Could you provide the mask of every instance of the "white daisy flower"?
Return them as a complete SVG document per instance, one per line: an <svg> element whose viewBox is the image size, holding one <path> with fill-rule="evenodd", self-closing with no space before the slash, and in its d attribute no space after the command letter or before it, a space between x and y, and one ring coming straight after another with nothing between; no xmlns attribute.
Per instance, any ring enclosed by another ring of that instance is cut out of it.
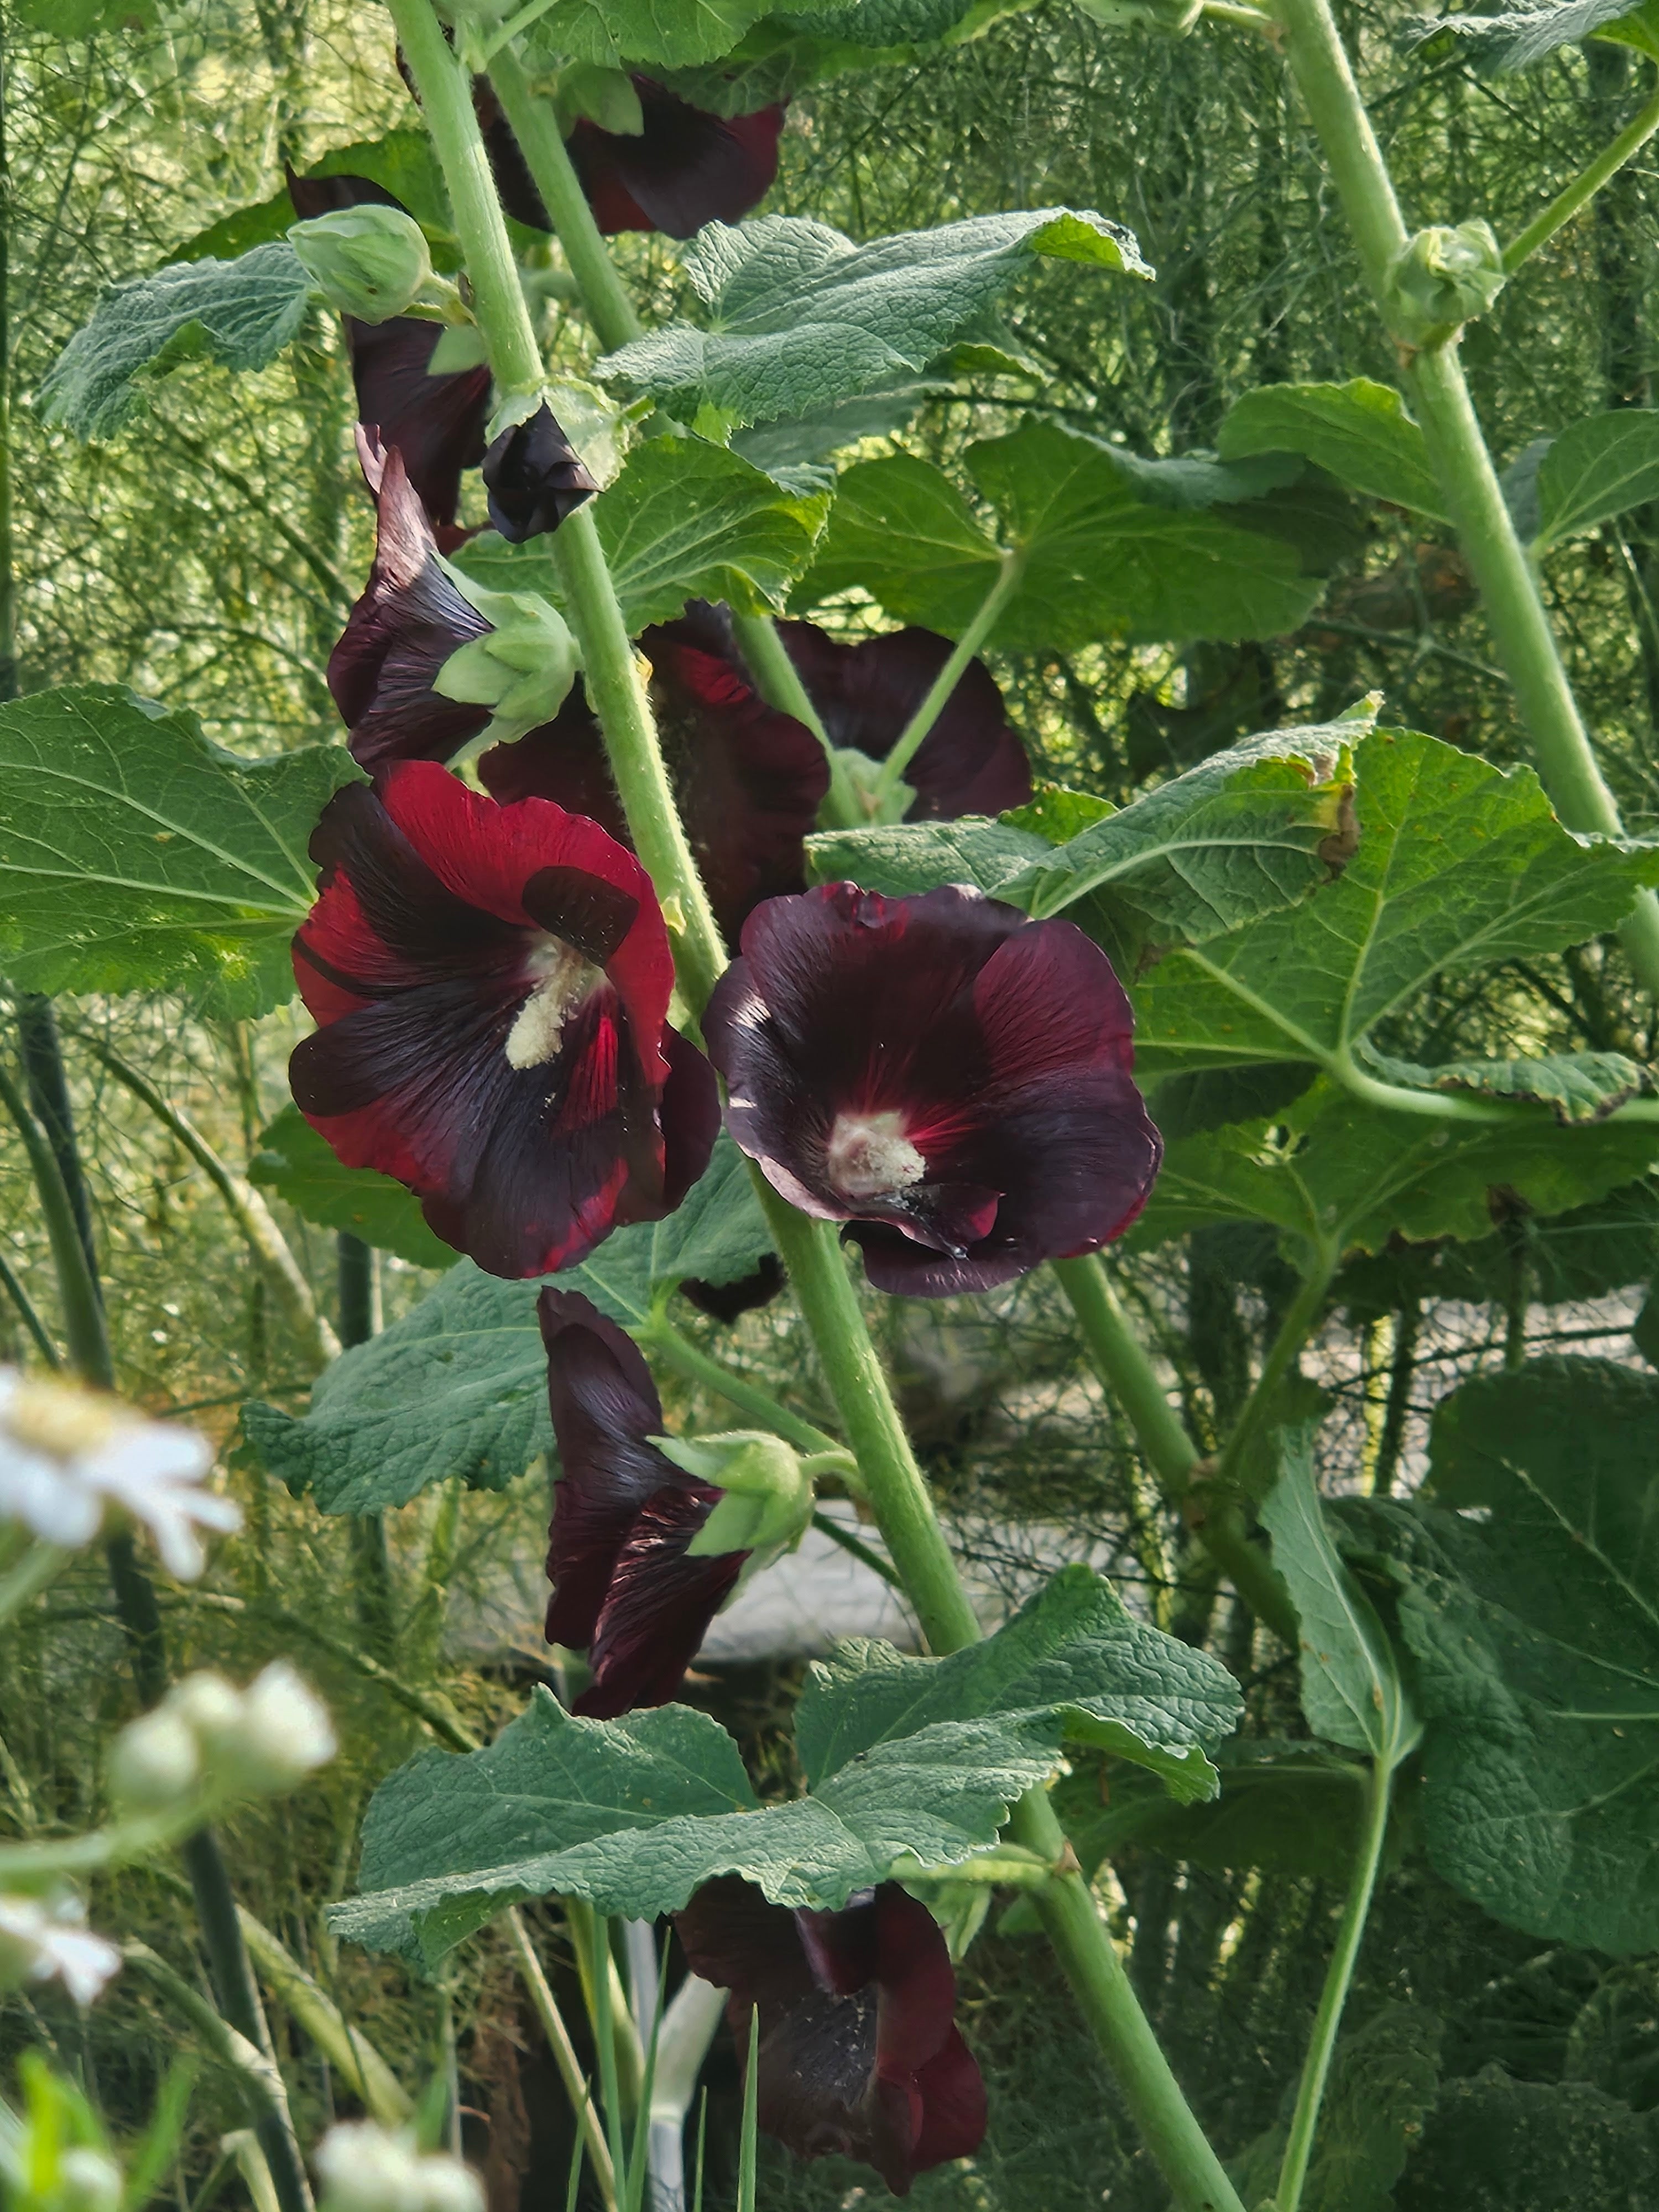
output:
<svg viewBox="0 0 1659 2212"><path fill-rule="evenodd" d="M47 1898L0 1893L0 1988L18 1986L24 1982L60 1978L77 2004L89 2005L122 1963L118 1948L87 1928L82 1904L72 1892L64 1890Z"/></svg>
<svg viewBox="0 0 1659 2212"><path fill-rule="evenodd" d="M211 1447L192 1431L143 1419L114 1400L57 1382L23 1378L15 1370L0 1368L0 1519L21 1522L45 1541L70 1550L91 1541L112 1503L149 1530L167 1570L179 1580L195 1579L205 1565L199 1530L231 1531L240 1526L240 1510L233 1501L202 1487L213 1462Z"/></svg>
<svg viewBox="0 0 1659 2212"><path fill-rule="evenodd" d="M459 2160L445 2154L421 2155L408 2136L392 2133L366 2121L341 2124L331 2130L316 2149L315 2163L322 2185L322 2201L328 2212L483 2212L484 2195L477 2175Z"/></svg>

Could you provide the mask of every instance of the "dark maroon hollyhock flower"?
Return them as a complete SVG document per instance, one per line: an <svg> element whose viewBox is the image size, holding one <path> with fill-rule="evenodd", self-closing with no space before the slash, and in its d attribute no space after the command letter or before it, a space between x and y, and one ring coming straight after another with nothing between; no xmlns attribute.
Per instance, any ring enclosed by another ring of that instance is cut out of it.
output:
<svg viewBox="0 0 1659 2212"><path fill-rule="evenodd" d="M427 368L445 326L421 318L400 317L374 325L347 316L343 319L353 372L359 422L378 429L384 447L400 451L408 477L440 534L440 550L453 550L462 471L477 465L483 457L491 380L487 365L432 376ZM402 208L402 202L370 179L349 175L304 179L289 172L289 196L300 218L307 221L340 208L370 203Z"/></svg>
<svg viewBox="0 0 1659 2212"><path fill-rule="evenodd" d="M762 702L742 669L726 611L694 602L679 620L645 631L639 642L653 669L652 691L664 748L684 823L720 927L733 945L746 915L763 899L802 888L805 881L804 838L812 827L830 781L823 746L802 724ZM479 761L480 779L500 799L539 794L601 822L618 837L626 834L605 762L602 735L578 684L556 720L515 744L492 748Z"/></svg>
<svg viewBox="0 0 1659 2212"><path fill-rule="evenodd" d="M436 542L425 508L410 482L398 451L383 452L376 440L360 428L357 435L362 466L377 501L377 547L368 584L328 661L327 681L336 704L348 727L352 756L372 772L398 758L447 759L489 722L490 708L446 699L432 689L447 660L461 647L492 628L457 588L438 560Z"/></svg>
<svg viewBox="0 0 1659 2212"><path fill-rule="evenodd" d="M915 2174L975 2151L984 2137L987 2115L983 2079L954 2021L956 1984L944 1936L928 1910L896 1883L884 1882L837 1911L795 1910L769 1904L757 1887L735 1876L706 1883L674 1919L690 1966L701 1978L731 1992L726 2014L741 2053L748 2051L752 2008L759 2012L757 2100L760 2126L803 2158L846 2154L872 2166L896 2195L907 2195Z"/></svg>
<svg viewBox="0 0 1659 2212"><path fill-rule="evenodd" d="M556 530L574 511L600 489L544 401L531 416L502 430L489 447L482 462L491 524L502 538L515 544Z"/></svg>
<svg viewBox="0 0 1659 2212"><path fill-rule="evenodd" d="M544 1631L550 1642L588 1651L593 1680L573 1706L578 1714L603 1718L672 1700L714 1616L732 1590L749 1555L744 1552L691 1558L687 1549L723 1493L680 1471L648 1439L665 1432L661 1405L648 1368L635 1344L583 1296L549 1289L538 1298L538 1316L549 1360L550 1405L562 1468L555 1490L547 1572L554 1587Z"/></svg>
<svg viewBox="0 0 1659 2212"><path fill-rule="evenodd" d="M954 650L950 640L921 628L908 628L845 646L810 622L780 623L779 634L826 726L833 744L857 750L877 762L886 758ZM951 820L967 814L996 814L1026 804L1033 797L1030 770L1022 742L1007 719L1000 690L982 662L971 661L904 773L915 794L907 820Z"/></svg>
<svg viewBox="0 0 1659 2212"><path fill-rule="evenodd" d="M761 200L775 179L785 106L776 105L729 119L698 109L647 77L632 78L642 107L643 130L637 135L612 132L584 118L578 120L567 144L569 155L601 233L656 230L684 240L713 220L735 223ZM486 79L474 78L474 102L502 204L507 213L530 228L550 232L553 228L515 138Z"/></svg>
<svg viewBox="0 0 1659 2212"><path fill-rule="evenodd" d="M679 1284L680 1291L692 1304L711 1318L729 1324L745 1313L765 1305L778 1295L787 1279L782 1263L773 1252L762 1256L759 1266L750 1273L728 1284L717 1285L698 1279L685 1279Z"/></svg>
<svg viewBox="0 0 1659 2212"><path fill-rule="evenodd" d="M551 1272L580 1260L614 1228L668 1212L705 1165L717 1127L713 1079L699 1055L665 1023L674 972L665 924L645 871L597 825L540 800L500 807L428 762L394 763L374 787L348 787L326 805L309 848L322 872L318 901L294 942L298 988L319 1029L295 1049L289 1073L295 1103L346 1165L376 1167L416 1191L434 1231L489 1272L511 1279Z"/></svg>
<svg viewBox="0 0 1659 2212"><path fill-rule="evenodd" d="M981 1290L1015 1278L1045 1259L1094 1251L1123 1231L1141 1211L1158 1168L1162 1146L1133 1080L1132 1014L1106 956L1073 923L1035 921L962 885L890 899L843 883L765 903L745 923L739 957L719 982L703 1019L708 1053L728 1085L727 1127L777 1189L810 1214L846 1223L877 1288L920 1297Z"/></svg>

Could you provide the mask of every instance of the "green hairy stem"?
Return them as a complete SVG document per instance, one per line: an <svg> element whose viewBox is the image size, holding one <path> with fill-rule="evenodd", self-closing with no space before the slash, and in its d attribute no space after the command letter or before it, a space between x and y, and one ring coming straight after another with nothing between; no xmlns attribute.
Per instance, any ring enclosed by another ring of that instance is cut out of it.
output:
<svg viewBox="0 0 1659 2212"><path fill-rule="evenodd" d="M835 1231L791 1209L757 1173L757 1185L866 1484L878 1525L933 1650L943 1654L975 1640L981 1634L853 1291ZM559 529L552 547L631 834L670 918L685 1000L699 1012L725 964L724 949L677 813L647 699L601 549L586 510L580 510ZM1184 2212L1243 2212L1243 2207L1191 2112L1133 1996L1087 1887L1075 1874L1058 1877L1041 1907L1066 1974ZM521 292L503 279L513 263L505 224L493 191L465 76L425 0L388 0L449 192L465 257L474 278L475 312L499 381L509 390L534 390L542 373ZM1020 1837L1059 1860L1065 1840L1044 1795L1035 1792L1018 1813ZM602 2064L610 2058L603 2001L599 2029Z"/></svg>
<svg viewBox="0 0 1659 2212"><path fill-rule="evenodd" d="M1620 816L1578 712L1533 571L1514 526L1468 390L1454 337L1419 349L1401 343L1404 379L1482 601L1498 654L1535 750L1540 775L1562 820L1576 831L1621 836ZM1327 0L1274 0L1288 57L1356 241L1368 285L1386 325L1389 320L1393 264L1409 240L1392 181ZM1646 890L1620 934L1643 988L1659 996L1659 897Z"/></svg>

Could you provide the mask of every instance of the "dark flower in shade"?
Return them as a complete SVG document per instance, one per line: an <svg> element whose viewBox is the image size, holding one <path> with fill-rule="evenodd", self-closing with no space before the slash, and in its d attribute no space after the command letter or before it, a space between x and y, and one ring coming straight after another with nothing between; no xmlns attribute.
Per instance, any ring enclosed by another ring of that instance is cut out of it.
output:
<svg viewBox="0 0 1659 2212"><path fill-rule="evenodd" d="M364 472L377 501L377 548L368 582L327 664L328 685L349 733L350 750L360 763L372 772L396 759L445 760L489 724L490 708L449 700L432 689L446 662L463 646L489 633L491 626L458 589L438 560L436 542L425 508L410 483L398 451L382 452L378 441L360 428L357 441Z"/></svg>
<svg viewBox="0 0 1659 2212"><path fill-rule="evenodd" d="M378 430L383 445L400 451L408 477L439 532L441 550L450 550L455 541L461 472L483 459L491 380L486 364L435 375L428 371L432 355L444 333L444 325L423 319L401 316L374 325L343 317L360 422ZM369 204L403 208L393 194L368 178L348 175L302 179L289 172L289 191L298 216L307 221L343 207Z"/></svg>
<svg viewBox="0 0 1659 2212"><path fill-rule="evenodd" d="M661 1404L647 1366L635 1344L581 1295L544 1290L537 1308L549 1360L550 1404L562 1469L555 1491L547 1571L554 1589L545 1622L548 1641L588 1651L593 1680L573 1707L580 1714L604 1719L673 1698L714 1616L732 1590L749 1554L742 1551L696 1558L687 1549L721 1498L720 1490L685 1474L648 1440L664 1431Z"/></svg>
<svg viewBox="0 0 1659 2212"><path fill-rule="evenodd" d="M689 1964L701 1978L731 1992L727 2017L742 2054L749 2048L751 2008L759 2008L757 2100L759 2125L804 2159L841 2154L867 2162L896 2195L907 2195L915 2174L975 2151L986 2133L986 2097L979 2069L954 2021L956 1984L944 1936L927 1908L896 1883L885 1882L836 1911L794 1910L769 1903L757 1887L737 1877L721 1877L705 1885L674 1919Z"/></svg>
<svg viewBox="0 0 1659 2212"><path fill-rule="evenodd" d="M647 77L635 76L632 81L641 103L643 127L638 135L610 131L585 118L577 120L567 149L600 232L654 231L687 240L710 221L737 222L759 202L775 180L785 106L775 104L742 117L723 118L698 109ZM530 228L550 232L553 227L514 136L486 79L474 78L474 102L502 204L507 213Z"/></svg>
<svg viewBox="0 0 1659 2212"><path fill-rule="evenodd" d="M852 748L878 762L886 759L954 649L950 640L921 628L908 628L846 646L812 623L793 620L778 624L779 634L836 748ZM1027 804L1033 793L1030 766L1021 740L1007 720L1000 689L983 663L971 660L904 773L916 796L905 817L911 821L954 819L967 814L994 814Z"/></svg>
<svg viewBox="0 0 1659 2212"><path fill-rule="evenodd" d="M413 1189L434 1231L491 1273L516 1279L574 1264L614 1228L668 1212L706 1164L718 1123L713 1079L699 1054L665 1023L674 971L665 924L645 871L597 825L540 800L502 808L428 762L395 763L375 785L339 791L325 809L309 848L321 872L319 900L294 941L298 987L319 1029L295 1049L289 1071L295 1103L346 1165L376 1167Z"/></svg>
<svg viewBox="0 0 1659 2212"><path fill-rule="evenodd" d="M803 724L762 702L744 672L725 611L694 602L679 620L645 631L639 642L653 669L653 696L665 756L685 826L720 926L732 945L746 915L759 901L804 886L804 842L828 788L830 769L822 747ZM555 720L514 744L493 748L479 760L479 775L490 792L505 799L535 793L598 819L619 837L626 834L607 768L602 735L578 684Z"/></svg>
<svg viewBox="0 0 1659 2212"><path fill-rule="evenodd" d="M698 1279L685 1279L679 1284L680 1291L692 1304L711 1318L729 1324L747 1312L768 1304L782 1290L787 1275L775 1253L766 1253L755 1271L731 1283L717 1285Z"/></svg>
<svg viewBox="0 0 1659 2212"><path fill-rule="evenodd" d="M891 899L842 883L762 905L744 926L740 955L720 981L703 1019L709 1054L728 1084L727 1127L784 1196L816 1217L845 1222L878 1289L923 1297L981 1290L1014 1278L1045 1259L1094 1251L1126 1230L1143 1206L1159 1164L1162 1146L1133 1080L1132 1014L1106 956L1071 922L1033 921L963 886Z"/></svg>
<svg viewBox="0 0 1659 2212"><path fill-rule="evenodd" d="M529 418L507 427L489 444L483 460L483 477L488 495L489 522L502 538L515 544L555 530L599 488L544 401Z"/></svg>

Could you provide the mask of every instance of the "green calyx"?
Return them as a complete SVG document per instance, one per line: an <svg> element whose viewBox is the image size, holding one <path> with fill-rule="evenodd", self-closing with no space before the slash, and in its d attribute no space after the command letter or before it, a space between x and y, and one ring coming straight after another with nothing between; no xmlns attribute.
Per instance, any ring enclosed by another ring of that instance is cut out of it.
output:
<svg viewBox="0 0 1659 2212"><path fill-rule="evenodd" d="M331 307L365 323L379 324L423 307L440 319L449 319L453 287L435 277L425 236L417 222L400 209L378 204L338 209L291 227L287 240L317 290ZM459 317L459 296L452 302Z"/></svg>
<svg viewBox="0 0 1659 2212"><path fill-rule="evenodd" d="M885 790L882 788L883 763L852 747L837 747L830 751L831 783L819 817L823 827L863 827L874 823L890 823L903 820L916 795L914 787L900 779Z"/></svg>
<svg viewBox="0 0 1659 2212"><path fill-rule="evenodd" d="M1396 336L1416 346L1444 343L1466 322L1489 311L1506 280L1502 250L1490 223L1477 218L1454 227L1432 227L1416 233L1395 258L1389 273L1387 308L1389 325Z"/></svg>
<svg viewBox="0 0 1659 2212"><path fill-rule="evenodd" d="M777 1437L763 1431L735 1431L694 1439L659 1437L651 1440L680 1469L725 1493L689 1547L692 1556L714 1556L740 1550L751 1553L750 1568L767 1564L796 1546L811 1518L815 1492L810 1472L793 1448Z"/></svg>
<svg viewBox="0 0 1659 2212"><path fill-rule="evenodd" d="M441 696L464 703L487 706L493 709L490 722L468 750L514 740L552 719L568 694L580 659L577 642L560 613L536 593L489 592L445 562L447 572L474 608L494 626L489 633L459 647L444 664L432 686Z"/></svg>

